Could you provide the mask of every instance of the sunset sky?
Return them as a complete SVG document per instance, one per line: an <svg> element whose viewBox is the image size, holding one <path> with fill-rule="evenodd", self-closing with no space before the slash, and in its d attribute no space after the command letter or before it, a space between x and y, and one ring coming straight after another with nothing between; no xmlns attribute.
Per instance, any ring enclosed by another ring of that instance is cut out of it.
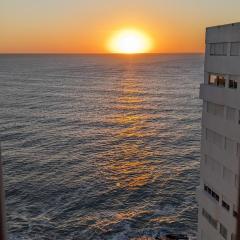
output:
<svg viewBox="0 0 240 240"><path fill-rule="evenodd" d="M0 0L0 53L105 53L109 52L108 43L115 32L124 29L137 29L146 34L153 42L150 52L168 53L179 52L204 52L204 38L205 28L209 26L235 22L240 21L240 0L87 0Z"/></svg>

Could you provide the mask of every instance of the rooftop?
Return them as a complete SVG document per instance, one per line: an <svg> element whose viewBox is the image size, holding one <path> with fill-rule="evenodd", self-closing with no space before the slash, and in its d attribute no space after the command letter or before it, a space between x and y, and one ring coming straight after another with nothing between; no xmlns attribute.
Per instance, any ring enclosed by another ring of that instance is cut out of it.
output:
<svg viewBox="0 0 240 240"><path fill-rule="evenodd" d="M207 29L221 28L236 27L240 27L240 22L235 22L237 23L233 23L220 25L207 27Z"/></svg>

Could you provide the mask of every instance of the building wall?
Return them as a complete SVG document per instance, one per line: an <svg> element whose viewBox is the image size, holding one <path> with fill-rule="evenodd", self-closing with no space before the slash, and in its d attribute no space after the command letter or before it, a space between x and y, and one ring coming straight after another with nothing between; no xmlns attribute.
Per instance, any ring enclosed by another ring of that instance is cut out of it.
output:
<svg viewBox="0 0 240 240"><path fill-rule="evenodd" d="M204 82L200 87L200 97L203 101L202 120L201 155L200 174L200 185L197 191L197 196L199 204L198 221L198 240L211 240L220 239L233 240L235 235L236 229L237 202L239 182L240 138L240 23L232 24L208 28L206 32L206 44L205 67Z"/></svg>

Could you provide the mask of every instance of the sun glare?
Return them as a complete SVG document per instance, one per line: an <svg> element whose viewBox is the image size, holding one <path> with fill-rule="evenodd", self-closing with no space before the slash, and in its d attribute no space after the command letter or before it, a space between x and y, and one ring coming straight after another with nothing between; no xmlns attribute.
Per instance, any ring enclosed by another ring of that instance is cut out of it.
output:
<svg viewBox="0 0 240 240"><path fill-rule="evenodd" d="M109 51L113 53L133 54L140 53L149 53L152 47L152 42L150 38L143 32L137 30L129 29L125 29L127 30L123 30L119 31L112 36L109 42L108 47Z"/></svg>

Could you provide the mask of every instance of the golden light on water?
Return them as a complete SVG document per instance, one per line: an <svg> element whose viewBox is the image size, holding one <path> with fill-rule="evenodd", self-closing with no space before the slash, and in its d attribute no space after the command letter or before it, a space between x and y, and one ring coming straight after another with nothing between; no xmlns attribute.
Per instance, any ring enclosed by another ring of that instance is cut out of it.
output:
<svg viewBox="0 0 240 240"><path fill-rule="evenodd" d="M107 121L117 127L114 131L112 128L110 134L114 136L114 141L120 141L116 149L108 155L104 154L103 159L110 159L112 160L102 165L102 172L107 180L116 184L114 188L119 189L135 190L145 186L154 181L157 174L155 174L155 167L150 160L151 152L150 147L142 145L144 139L152 134L151 131L144 130L149 127L148 118L149 120L149 115L143 113L139 114L147 104L147 102L143 95L143 90L139 81L134 77L135 71L131 69L130 64L125 72L124 76L119 84L119 88L121 92L115 99L115 113L108 117Z"/></svg>
<svg viewBox="0 0 240 240"><path fill-rule="evenodd" d="M152 39L144 32L139 30L133 29L125 29L117 32L113 34L108 43L108 48L111 53L133 54L142 53L146 53L150 52L153 46Z"/></svg>

